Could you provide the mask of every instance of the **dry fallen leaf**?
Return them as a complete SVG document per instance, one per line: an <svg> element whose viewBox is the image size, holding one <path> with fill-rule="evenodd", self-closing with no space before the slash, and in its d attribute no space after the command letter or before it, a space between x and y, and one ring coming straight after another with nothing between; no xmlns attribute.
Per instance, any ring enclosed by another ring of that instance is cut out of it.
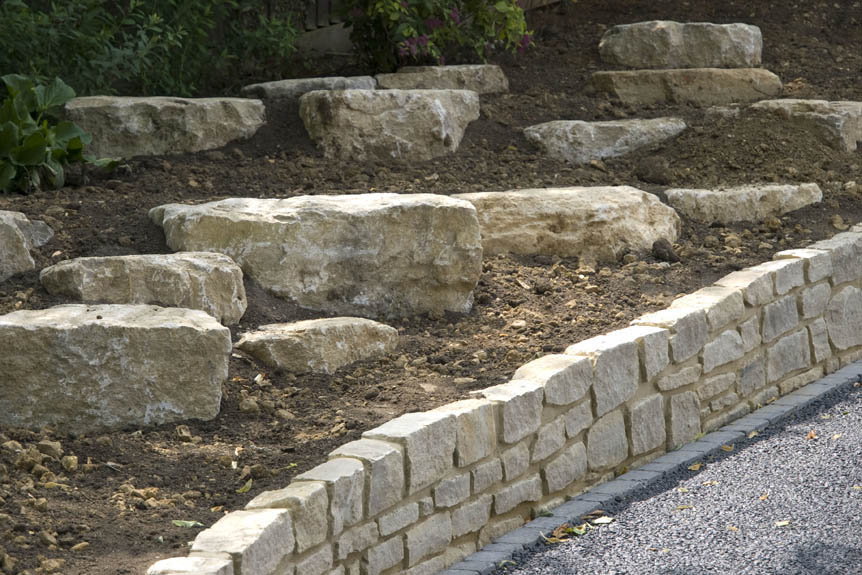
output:
<svg viewBox="0 0 862 575"><path fill-rule="evenodd" d="M760 502L761 501L764 501L768 499L769 495L769 493L765 493L765 494L759 497Z"/></svg>
<svg viewBox="0 0 862 575"><path fill-rule="evenodd" d="M732 452L734 449L734 445L722 445L721 448L723 451L728 452Z"/></svg>
<svg viewBox="0 0 862 575"><path fill-rule="evenodd" d="M611 517L605 516L592 520L592 523L596 525L604 525L612 523L615 519Z"/></svg>
<svg viewBox="0 0 862 575"><path fill-rule="evenodd" d="M831 418L831 415L829 414L822 414L820 415L821 419L827 420Z"/></svg>
<svg viewBox="0 0 862 575"><path fill-rule="evenodd" d="M702 467L703 464L700 462L696 462L688 467L689 470L694 471L699 471Z"/></svg>
<svg viewBox="0 0 862 575"><path fill-rule="evenodd" d="M852 488L854 490L862 490L862 485L853 485Z"/></svg>
<svg viewBox="0 0 862 575"><path fill-rule="evenodd" d="M735 532L739 531L739 528L731 525L729 525L728 527L727 525L727 530Z"/></svg>
<svg viewBox="0 0 862 575"><path fill-rule="evenodd" d="M681 493L685 493L689 491L688 489L684 487L681 487L676 490Z"/></svg>
<svg viewBox="0 0 862 575"><path fill-rule="evenodd" d="M683 510L687 510L694 509L694 507L690 505L680 505L678 506L677 506L676 510L680 511Z"/></svg>
<svg viewBox="0 0 862 575"><path fill-rule="evenodd" d="M834 434L831 436L831 440L836 440L840 438L842 434L838 433L839 434Z"/></svg>
<svg viewBox="0 0 862 575"><path fill-rule="evenodd" d="M810 440L817 439L818 436L817 435L815 430L811 430L806 436L806 440Z"/></svg>
<svg viewBox="0 0 862 575"><path fill-rule="evenodd" d="M748 439L751 439L759 435L759 432L757 431L752 431L747 435Z"/></svg>
<svg viewBox="0 0 862 575"><path fill-rule="evenodd" d="M703 486L713 486L718 484L720 482L716 481L712 480L713 481L707 481L702 483Z"/></svg>
<svg viewBox="0 0 862 575"><path fill-rule="evenodd" d="M789 520L783 520L781 521L777 521L774 523L775 527L782 527L787 526L791 523L790 522Z"/></svg>

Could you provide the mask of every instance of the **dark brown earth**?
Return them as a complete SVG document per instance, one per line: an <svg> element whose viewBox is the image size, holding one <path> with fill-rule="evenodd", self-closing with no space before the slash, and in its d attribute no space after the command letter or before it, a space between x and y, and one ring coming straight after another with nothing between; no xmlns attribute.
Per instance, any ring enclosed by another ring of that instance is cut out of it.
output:
<svg viewBox="0 0 862 575"><path fill-rule="evenodd" d="M485 261L473 311L466 316L425 317L397 322L402 344L395 357L349 366L333 376L296 377L270 372L246 357L233 357L220 415L211 422L187 422L191 437L185 442L174 425L74 436L48 429L37 432L0 427L0 571L5 574L141 574L157 559L186 553L186 545L201 528L174 526L173 520L197 521L208 527L226 511L240 508L258 492L286 485L294 475L324 460L328 451L392 417L448 402L476 389L506 381L522 362L621 326L647 311L665 307L677 294L690 292L733 270L769 259L776 250L805 245L836 233L835 215L852 224L862 220L860 155L832 150L804 131L749 112L726 120L687 106L633 108L612 103L588 90L590 73L605 68L598 59L597 42L608 25L654 19L753 23L764 31L764 66L779 74L793 97L862 100L862 9L859 2L666 0L582 0L539 9L529 15L537 46L520 58L499 57L511 82L511 94L482 98L482 117L471 125L457 154L431 162L356 164L324 160L305 135L294 110L270 111L270 124L250 142L213 152L177 157L135 160L117 174L51 192L0 197L0 209L20 211L49 223L58 234L37 253L39 268L72 257L168 252L161 231L147 221L147 209L163 203L212 200L232 196L274 197L375 191L452 193L570 185L627 184L658 193L669 185L702 187L763 182L817 182L825 192L822 204L760 224L710 228L686 222L676 249L682 261L671 265L648 254L626 254L621 261L597 270L580 269L577 259L497 257ZM692 127L673 141L630 156L577 168L539 156L520 133L525 126L556 119L588 120L681 115ZM321 317L273 297L248 281L249 310L234 335L261 324ZM0 282L0 313L62 303L41 290L36 272ZM45 439L61 442L63 454L79 458L76 471L47 456L37 468L33 456L16 453L16 441L25 450Z"/></svg>

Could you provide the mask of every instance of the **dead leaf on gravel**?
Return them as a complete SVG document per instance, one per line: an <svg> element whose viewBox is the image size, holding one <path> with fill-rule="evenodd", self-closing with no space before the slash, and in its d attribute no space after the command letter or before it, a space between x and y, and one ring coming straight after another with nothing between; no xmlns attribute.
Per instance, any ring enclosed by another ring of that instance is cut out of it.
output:
<svg viewBox="0 0 862 575"><path fill-rule="evenodd" d="M592 520L592 523L596 525L606 525L611 523L615 521L615 519L611 517L605 516Z"/></svg>
<svg viewBox="0 0 862 575"><path fill-rule="evenodd" d="M854 490L862 490L862 485L853 485L852 488Z"/></svg>
<svg viewBox="0 0 862 575"><path fill-rule="evenodd" d="M757 431L752 431L747 435L748 439L751 439L759 435L759 432Z"/></svg>
<svg viewBox="0 0 862 575"><path fill-rule="evenodd" d="M677 512L678 511L695 509L694 508L694 507L690 505L680 505L676 507Z"/></svg>
<svg viewBox="0 0 862 575"><path fill-rule="evenodd" d="M833 434L830 439L834 441L840 438L842 434L838 433L837 434Z"/></svg>
<svg viewBox="0 0 862 575"><path fill-rule="evenodd" d="M734 449L734 445L728 445L726 444L721 446L721 449L726 452L732 452Z"/></svg>
<svg viewBox="0 0 862 575"><path fill-rule="evenodd" d="M826 420L831 419L831 415L829 414L822 414L821 413L820 418Z"/></svg>
<svg viewBox="0 0 862 575"><path fill-rule="evenodd" d="M603 516L607 513L603 510L599 509L595 509L589 513L582 516L581 515L581 519L588 521L597 517Z"/></svg>
<svg viewBox="0 0 862 575"><path fill-rule="evenodd" d="M250 478L248 480L243 486L236 490L236 493L240 494L248 492L251 488L252 486L253 480L254 479Z"/></svg>
<svg viewBox="0 0 862 575"><path fill-rule="evenodd" d="M777 521L774 523L775 527L784 527L789 525L790 524L790 520L783 520L781 521Z"/></svg>
<svg viewBox="0 0 862 575"><path fill-rule="evenodd" d="M817 439L817 435L815 430L810 430L812 431L809 431L805 438L806 440L810 440Z"/></svg>
<svg viewBox="0 0 862 575"><path fill-rule="evenodd" d="M727 530L735 532L739 532L739 528L735 526L729 525L727 526Z"/></svg>
<svg viewBox="0 0 862 575"><path fill-rule="evenodd" d="M688 489L684 487L681 487L676 490L681 493L686 493L689 491Z"/></svg>
<svg viewBox="0 0 862 575"><path fill-rule="evenodd" d="M702 468L703 464L700 462L696 462L688 467L688 470L694 471L698 471Z"/></svg>
<svg viewBox="0 0 862 575"><path fill-rule="evenodd" d="M172 524L178 527L189 528L200 527L204 527L204 525L198 521L182 520L172 520Z"/></svg>
<svg viewBox="0 0 862 575"><path fill-rule="evenodd" d="M760 502L761 501L764 501L768 499L769 495L769 493L765 493L765 494L759 497Z"/></svg>
<svg viewBox="0 0 862 575"><path fill-rule="evenodd" d="M703 486L711 486L718 485L719 482L714 480L710 481L707 481L702 483Z"/></svg>

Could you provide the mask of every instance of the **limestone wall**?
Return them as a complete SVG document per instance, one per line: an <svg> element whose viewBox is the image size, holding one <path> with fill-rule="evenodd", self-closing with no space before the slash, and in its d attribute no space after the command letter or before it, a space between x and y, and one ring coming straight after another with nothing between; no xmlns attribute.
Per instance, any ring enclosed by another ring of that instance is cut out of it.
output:
<svg viewBox="0 0 862 575"><path fill-rule="evenodd" d="M231 513L197 536L190 556L155 564L148 573L169 574L194 565L197 573L229 575L433 574L529 519L540 511L727 423L862 356L862 228L803 249L780 252L773 261L730 274L709 287L676 300L669 308L637 319L630 327L572 345L562 354L543 357L520 367L511 382L476 392L475 397L428 412L407 414L363 434L363 438L333 451L329 461L301 475L284 489L260 494L245 510Z"/></svg>

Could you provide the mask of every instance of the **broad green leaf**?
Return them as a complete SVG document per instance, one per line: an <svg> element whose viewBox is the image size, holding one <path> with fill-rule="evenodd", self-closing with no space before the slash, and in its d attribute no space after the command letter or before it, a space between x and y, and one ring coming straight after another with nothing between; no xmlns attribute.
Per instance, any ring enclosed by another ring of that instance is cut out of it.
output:
<svg viewBox="0 0 862 575"><path fill-rule="evenodd" d="M253 479L250 478L243 486L236 490L236 493L240 494L248 492L251 488L252 487Z"/></svg>
<svg viewBox="0 0 862 575"><path fill-rule="evenodd" d="M77 125L71 122L64 121L59 123L58 123L54 129L55 138L54 140L56 145L64 146L70 142L73 138L81 138L87 134Z"/></svg>
<svg viewBox="0 0 862 575"><path fill-rule="evenodd" d="M499 0L494 6L497 11L503 13L507 13L513 11L513 7L511 3L506 0Z"/></svg>
<svg viewBox="0 0 862 575"><path fill-rule="evenodd" d="M14 162L19 165L30 166L37 166L43 163L46 158L48 148L44 135L39 132L35 132L26 138L22 144L14 148L11 152L11 156Z"/></svg>
<svg viewBox="0 0 862 575"><path fill-rule="evenodd" d="M60 162L57 161L51 157L46 159L45 164L51 175L49 179L54 188L61 188L65 183L65 172L63 167Z"/></svg>
<svg viewBox="0 0 862 575"><path fill-rule="evenodd" d="M0 156L8 156L14 146L18 145L19 137L19 131L17 126L11 122L7 122L4 124L0 125Z"/></svg>
<svg viewBox="0 0 862 575"><path fill-rule="evenodd" d="M121 158L97 158L90 155L86 155L82 157L87 163L96 167L103 168L108 170L112 170L116 168L121 162Z"/></svg>
<svg viewBox="0 0 862 575"><path fill-rule="evenodd" d="M201 522L188 520L172 520L172 524L178 527L188 528L203 527L205 526Z"/></svg>
<svg viewBox="0 0 862 575"><path fill-rule="evenodd" d="M0 77L0 79L6 86L11 95L25 93L33 88L33 83L31 78L18 74L9 74Z"/></svg>
<svg viewBox="0 0 862 575"><path fill-rule="evenodd" d="M36 104L38 111L43 112L61 106L76 96L73 89L57 77L49 84L44 86L40 85L35 88Z"/></svg>
<svg viewBox="0 0 862 575"><path fill-rule="evenodd" d="M15 177L17 170L15 166L8 162L0 160L0 191L8 191L11 182Z"/></svg>

